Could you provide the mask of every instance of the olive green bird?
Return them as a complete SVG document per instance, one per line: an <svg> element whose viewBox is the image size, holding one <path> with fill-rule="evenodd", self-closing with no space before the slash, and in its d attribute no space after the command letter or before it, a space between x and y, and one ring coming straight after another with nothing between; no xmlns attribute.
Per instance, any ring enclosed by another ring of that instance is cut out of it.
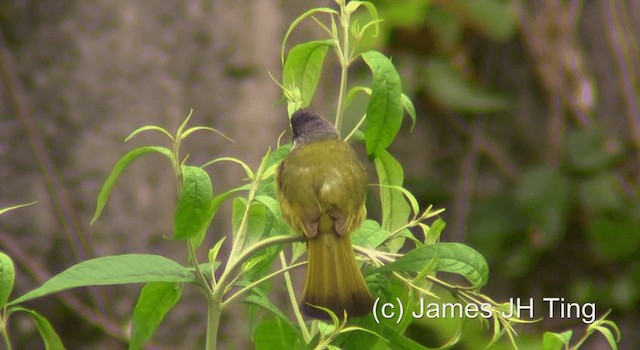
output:
<svg viewBox="0 0 640 350"><path fill-rule="evenodd" d="M301 309L306 316L329 320L329 314L313 306L330 309L340 318L345 310L349 316L360 316L371 311L373 300L356 262L349 235L359 227L366 217L365 196L368 182L366 173L354 150L342 140L333 125L309 109L303 109L294 113L291 119L293 134L293 148L280 165L277 172L277 193L283 217L293 229L304 234L307 238L308 256L307 273L301 301Z"/></svg>

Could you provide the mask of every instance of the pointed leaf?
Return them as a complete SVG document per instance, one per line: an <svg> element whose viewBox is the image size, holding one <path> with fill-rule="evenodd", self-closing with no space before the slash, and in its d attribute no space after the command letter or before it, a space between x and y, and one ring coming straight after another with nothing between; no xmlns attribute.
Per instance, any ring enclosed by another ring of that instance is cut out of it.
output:
<svg viewBox="0 0 640 350"><path fill-rule="evenodd" d="M437 243L432 245L424 246L411 250L395 261L377 269L377 272L391 271L404 272L420 272L428 264L432 263L433 259L437 259L437 264L434 270L439 271L459 274L466 278L474 287L478 289L485 285L488 279L489 269L485 259L481 254L472 248L463 244L457 243Z"/></svg>
<svg viewBox="0 0 640 350"><path fill-rule="evenodd" d="M368 104L366 113L367 117L365 131L365 142L367 154L370 158L375 158L392 143L401 127L403 110L402 101L401 81L399 76L390 60L382 54L376 51L369 51L362 54L362 57L372 71L373 76L371 97Z"/></svg>
<svg viewBox="0 0 640 350"><path fill-rule="evenodd" d="M351 238L352 244L363 247L368 248L374 249L381 245L386 240L390 233L382 228L378 222L373 220L366 220L359 229L351 234Z"/></svg>
<svg viewBox="0 0 640 350"><path fill-rule="evenodd" d="M266 214L267 212L265 206L259 202L253 202L248 212L246 210L246 200L243 198L235 198L233 205L233 211L232 215L233 219L233 230L236 235L240 229L245 213L248 215L245 230L247 238L245 244L248 245L255 242L267 232L269 227L268 227Z"/></svg>
<svg viewBox="0 0 640 350"><path fill-rule="evenodd" d="M256 294L248 295L244 300L245 303L256 305L264 309L269 311L279 318L286 322L290 324L289 318L276 306L269 300L264 296Z"/></svg>
<svg viewBox="0 0 640 350"><path fill-rule="evenodd" d="M412 132L415 126L417 117L416 118L416 113L415 108L411 100L408 96L403 93L402 96L402 104L403 108L407 113L410 117L412 122L411 126L411 130Z"/></svg>
<svg viewBox="0 0 640 350"><path fill-rule="evenodd" d="M455 0L446 3L448 9L455 13L456 16L463 19L465 23L476 31L498 42L503 42L512 38L518 27L518 16L514 8L504 1L496 0L486 0L482 1L474 0Z"/></svg>
<svg viewBox="0 0 640 350"><path fill-rule="evenodd" d="M196 280L189 269L171 260L159 255L141 254L127 254L123 255L106 256L85 261L71 267L50 279L41 286L10 302L11 305L16 304L64 290L80 287L103 285L110 285L151 282L192 282Z"/></svg>
<svg viewBox="0 0 640 350"><path fill-rule="evenodd" d="M331 15L340 15L337 11L333 9L324 7L325 8L313 8L304 13L296 18L289 26L286 32L282 41L281 52L281 61L284 66L285 60L285 48L289 37L295 27L300 24L303 20L312 16L319 13L323 13Z"/></svg>
<svg viewBox="0 0 640 350"><path fill-rule="evenodd" d="M6 212L20 208L32 205L38 202L36 201L34 201L29 203L23 204L21 204L5 208L0 209L0 215L4 214Z"/></svg>
<svg viewBox="0 0 640 350"><path fill-rule="evenodd" d="M331 41L312 41L297 45L290 50L283 68L283 87L289 90L298 89L302 103L299 107L303 108L308 107L313 98L322 71L322 67L326 53L331 44Z"/></svg>
<svg viewBox="0 0 640 350"><path fill-rule="evenodd" d="M9 256L4 253L0 251L0 310L2 310L8 299L12 291L13 286L15 281L15 270L14 265L12 260Z"/></svg>
<svg viewBox="0 0 640 350"><path fill-rule="evenodd" d="M390 186L402 186L404 179L404 173L401 165L391 154L386 151L381 151L375 161L376 169L380 183L380 197L382 209L382 226L386 231L393 232L406 224L411 212L411 208L404 196L402 192L395 190ZM404 241L403 239L397 239L393 242L395 251L400 248Z"/></svg>
<svg viewBox="0 0 640 350"><path fill-rule="evenodd" d="M429 62L425 71L425 80L427 88L431 96L440 104L457 112L482 113L486 113L506 110L509 106L508 100L503 96L486 90L468 80L459 70L451 65L448 61L438 58L434 58Z"/></svg>
<svg viewBox="0 0 640 350"><path fill-rule="evenodd" d="M167 136L170 140L174 140L172 135L166 130L165 129L158 126L152 125L147 125L139 128L135 130L130 134L126 137L124 141L126 142L128 141L141 132L153 130L154 131L158 131L162 133Z"/></svg>
<svg viewBox="0 0 640 350"><path fill-rule="evenodd" d="M59 337L48 320L39 314L35 311L21 307L14 307L10 309L13 312L19 311L27 313L31 317L35 324L44 343L46 350L64 350L65 348Z"/></svg>
<svg viewBox="0 0 640 350"><path fill-rule="evenodd" d="M129 165L135 159L145 154L156 152L164 155L171 160L173 156L171 152L168 148L162 147L149 146L137 148L131 151L124 156L117 162L101 189L98 195L96 210L90 224L92 224L98 219L108 200L112 189L118 179L122 173Z"/></svg>
<svg viewBox="0 0 640 350"><path fill-rule="evenodd" d="M572 335L572 331L570 330L562 333L545 332L543 336L543 342L542 346L543 350L559 350L563 349L569 346Z"/></svg>
<svg viewBox="0 0 640 350"><path fill-rule="evenodd" d="M181 297L183 283L163 282L150 282L143 287L133 313L131 333L131 337L129 345L129 350L140 349L150 339L166 315L174 306Z"/></svg>
<svg viewBox="0 0 640 350"><path fill-rule="evenodd" d="M208 227L213 190L212 184L208 174L202 168L191 166L182 166L183 185L182 194L176 207L174 222L175 232L174 239L188 239L196 236L200 234Z"/></svg>
<svg viewBox="0 0 640 350"><path fill-rule="evenodd" d="M304 344L300 336L300 332L290 323L280 318L273 319L267 319L263 320L258 324L253 337L255 344L255 349L258 350L285 349L300 350L308 348Z"/></svg>

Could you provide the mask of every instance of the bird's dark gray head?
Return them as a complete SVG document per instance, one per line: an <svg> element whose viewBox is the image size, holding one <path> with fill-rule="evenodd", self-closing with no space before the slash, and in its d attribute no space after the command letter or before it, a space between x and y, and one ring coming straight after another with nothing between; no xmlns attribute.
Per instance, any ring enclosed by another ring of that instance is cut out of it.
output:
<svg viewBox="0 0 640 350"><path fill-rule="evenodd" d="M310 109L301 109L294 113L291 119L291 123L293 134L293 138L294 146L317 141L329 139L335 139L339 138L339 134L332 124Z"/></svg>

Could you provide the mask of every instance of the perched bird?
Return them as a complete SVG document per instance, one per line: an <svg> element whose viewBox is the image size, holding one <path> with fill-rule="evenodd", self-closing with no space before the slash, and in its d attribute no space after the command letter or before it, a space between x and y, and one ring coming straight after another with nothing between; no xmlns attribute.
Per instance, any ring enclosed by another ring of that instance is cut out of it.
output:
<svg viewBox="0 0 640 350"><path fill-rule="evenodd" d="M367 176L363 166L354 150L341 138L333 125L309 109L301 109L294 113L291 119L293 134L293 148L278 167L276 180L278 197L283 217L293 229L304 234L307 238L308 256L307 273L301 301L301 311L310 318L329 319L329 314L313 306L320 306L331 310L340 318L345 310L349 316L360 316L371 311L373 300L356 262L349 235L359 227L366 217L365 197L367 186Z"/></svg>

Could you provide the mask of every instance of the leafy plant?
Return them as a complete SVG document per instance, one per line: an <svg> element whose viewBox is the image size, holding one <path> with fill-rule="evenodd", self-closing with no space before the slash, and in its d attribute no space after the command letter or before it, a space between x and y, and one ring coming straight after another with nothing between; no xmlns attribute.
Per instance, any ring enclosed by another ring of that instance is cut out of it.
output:
<svg viewBox="0 0 640 350"><path fill-rule="evenodd" d="M266 153L257 169L252 169L240 159L227 157L217 158L199 166L187 164L188 157L180 153L182 143L196 131L218 131L209 127L189 127L190 113L174 134L158 126L144 126L131 133L126 141L142 132L155 131L166 135L170 146L144 146L130 151L117 162L99 193L93 223L99 218L119 177L136 158L149 154L161 154L171 163L178 190L172 239L186 245L188 257L187 266L161 256L148 254L132 254L107 256L80 262L52 278L41 286L5 304L10 310L31 312L18 306L22 302L72 288L87 286L145 283L133 312L129 349L139 349L146 343L167 314L179 302L184 285L193 285L204 292L207 308L206 349L217 347L221 315L234 303L240 301L267 311L267 318L251 317L256 348L263 349L286 346L290 348L387 348L426 349L404 332L415 320L401 310L412 310L425 298L438 298L433 291L434 286L447 291L462 305L486 309L486 321L492 320L492 336L487 345L495 344L504 334L516 348L514 324L527 321L507 317L501 312L510 304L496 302L479 291L488 281L488 266L482 254L464 244L438 242L446 223L437 216L444 210L421 209L414 195L403 187L404 173L402 166L387 149L398 135L405 111L415 124L416 116L411 100L402 93L401 80L391 60L376 50L361 50L364 40L378 34L380 21L374 4L368 2L336 0L337 9L325 7L311 9L293 21L285 35L282 47L283 74L281 84L289 114L312 103L328 52L335 52L340 72L334 124L347 141L363 141L367 155L375 164L378 183L370 186L379 192L381 216L378 220L370 218L352 236L352 241L363 262L366 279L377 300L372 315L351 319L344 315L332 315L332 322L308 321L302 317L291 282L290 270L305 264L301 258L304 252L303 237L299 232L290 232L282 218L274 191L273 179L276 168L289 151L292 145L282 145ZM231 234L216 236L217 241L208 251L208 261L200 263L195 252L201 248L212 221L221 205L232 199ZM222 161L235 163L243 167L248 183L216 193L211 178L205 169ZM298 44L286 51L291 32L303 21L313 21L326 33L327 39ZM283 275L295 320L291 319L268 298L274 289L267 283L276 275ZM371 70L371 86L348 86L349 68L359 59ZM347 132L344 128L345 112L356 94L368 96L366 111L360 111L354 127ZM467 283L454 284L437 277L436 271L460 275ZM63 348L50 336L46 348ZM45 321L35 317L36 323L47 329ZM597 327L612 326L611 322L603 320ZM224 244L228 247L229 255L220 254ZM446 345L454 345L460 336L455 336ZM0 296L8 295L4 282ZM2 278L13 279L8 272ZM366 15L354 19L356 13ZM555 339L567 337L550 335Z"/></svg>
<svg viewBox="0 0 640 350"><path fill-rule="evenodd" d="M11 349L11 345L8 330L8 323L11 315L22 313L28 315L34 323L47 349L53 350L64 349L62 342L48 320L36 311L19 306L13 306L9 305L8 301L14 285L15 279L15 268L12 260L5 252L0 251L0 333L4 345L6 349ZM0 209L0 215L9 211L35 204L37 202L30 202L32 203L22 204Z"/></svg>

